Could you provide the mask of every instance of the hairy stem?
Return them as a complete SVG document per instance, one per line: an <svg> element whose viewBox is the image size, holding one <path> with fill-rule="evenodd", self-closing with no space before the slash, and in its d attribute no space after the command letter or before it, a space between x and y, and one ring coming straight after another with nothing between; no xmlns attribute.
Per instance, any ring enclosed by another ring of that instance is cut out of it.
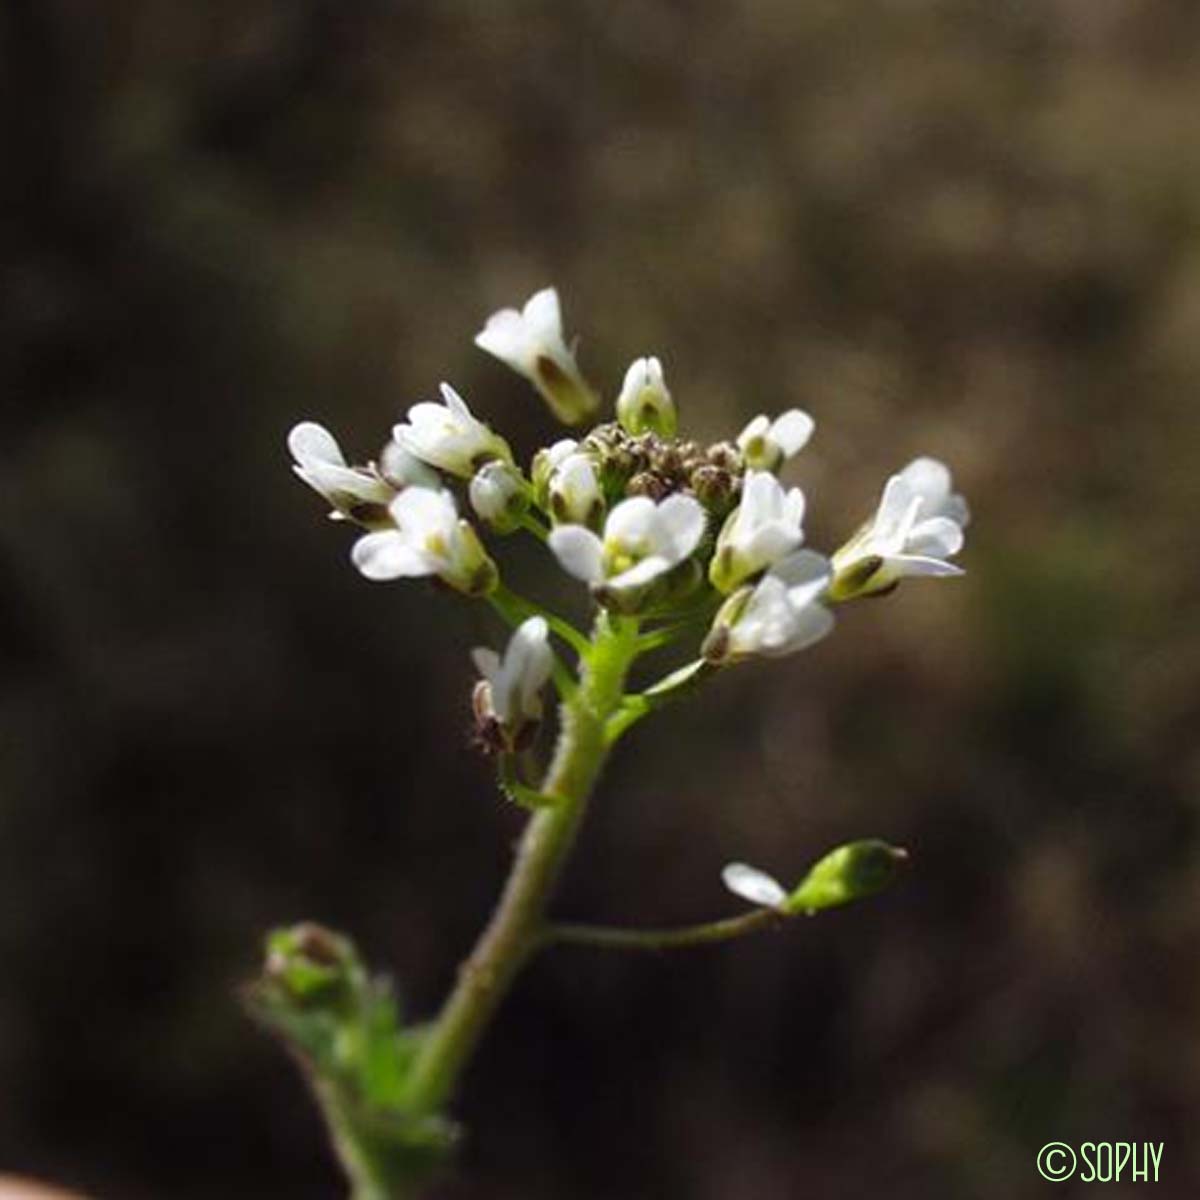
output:
<svg viewBox="0 0 1200 1200"><path fill-rule="evenodd" d="M415 1112L434 1112L444 1107L495 1011L531 954L542 944L546 905L576 838L592 790L607 755L606 723L621 701L626 673L637 652L637 622L600 616L580 686L562 706L562 727L556 753L540 792L552 802L529 818L512 871L493 917L460 971L456 986L428 1034L409 1079L408 1105Z"/></svg>

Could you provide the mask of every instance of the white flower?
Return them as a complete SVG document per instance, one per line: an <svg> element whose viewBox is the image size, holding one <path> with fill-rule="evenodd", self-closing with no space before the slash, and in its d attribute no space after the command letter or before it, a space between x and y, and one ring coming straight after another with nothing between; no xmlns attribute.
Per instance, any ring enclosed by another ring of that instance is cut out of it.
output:
<svg viewBox="0 0 1200 1200"><path fill-rule="evenodd" d="M371 580L388 580L403 577L437 576L456 589L474 596L491 591L498 581L496 566L487 555L470 523L459 518L453 497L449 492L410 487L391 503L390 514L397 528L369 534L359 539L352 551L353 561L363 575Z"/></svg>
<svg viewBox="0 0 1200 1200"><path fill-rule="evenodd" d="M780 909L788 899L788 893L776 879L762 870L743 863L730 863L722 869L722 881L728 890L739 897L763 908Z"/></svg>
<svg viewBox="0 0 1200 1200"><path fill-rule="evenodd" d="M488 734L498 725L506 740L506 748L514 748L524 733L541 719L543 708L540 694L551 674L553 657L548 641L547 622L536 615L524 621L512 635L502 658L489 648L476 648L472 653L473 662L483 678L475 691L475 710L481 726Z"/></svg>
<svg viewBox="0 0 1200 1200"><path fill-rule="evenodd" d="M949 576L963 574L962 569L946 560L961 550L969 514L965 499L952 491L951 473L944 464L930 457L918 458L888 480L875 516L833 556L834 579L830 595L839 600L883 592L907 576Z"/></svg>
<svg viewBox="0 0 1200 1200"><path fill-rule="evenodd" d="M689 557L701 541L706 519L704 510L692 496L676 493L657 503L645 496L633 497L620 502L608 515L602 538L582 525L561 525L552 531L548 542L563 568L580 579L611 594L637 593Z"/></svg>
<svg viewBox="0 0 1200 1200"><path fill-rule="evenodd" d="M334 510L330 515L336 519L350 519L369 527L389 525L387 508L397 491L371 467L362 468L349 466L335 438L320 424L303 421L291 430L287 440L297 476L327 500Z"/></svg>
<svg viewBox="0 0 1200 1200"><path fill-rule="evenodd" d="M809 440L816 426L812 417L802 410L791 409L772 421L765 415L756 416L743 430L736 441L748 468L775 471L785 461L797 453Z"/></svg>
<svg viewBox="0 0 1200 1200"><path fill-rule="evenodd" d="M547 490L550 510L556 522L563 524L574 524L598 527L604 515L604 500L592 457L583 453L574 452L569 454L554 468L549 477Z"/></svg>
<svg viewBox="0 0 1200 1200"><path fill-rule="evenodd" d="M677 427L677 413L669 391L666 386L660 361L657 357L643 357L634 361L627 370L616 406L618 422L629 433L636 436L648 432L664 437L674 437Z"/></svg>
<svg viewBox="0 0 1200 1200"><path fill-rule="evenodd" d="M494 461L484 465L472 478L469 487L469 497L473 510L490 528L501 533L510 532L518 526L522 514L528 506L527 484L514 465L500 461Z"/></svg>
<svg viewBox="0 0 1200 1200"><path fill-rule="evenodd" d="M821 602L830 582L831 570L828 560L811 550L799 550L775 565L756 585L740 589L722 607L704 644L703 653L710 662L726 663L752 656L779 657L799 651L826 636L833 628L834 616Z"/></svg>
<svg viewBox="0 0 1200 1200"><path fill-rule="evenodd" d="M476 345L494 356L531 381L546 400L555 416L566 424L579 424L598 409L599 399L582 377L573 353L564 340L558 295L554 288L546 288L532 296L521 311L511 308L500 310L489 317L484 328L475 338Z"/></svg>
<svg viewBox="0 0 1200 1200"><path fill-rule="evenodd" d="M729 593L746 580L781 559L802 543L805 500L799 487L785 491L773 474L765 471L749 471L744 478L740 504L727 518L719 536L709 571L710 580L721 592Z"/></svg>
<svg viewBox="0 0 1200 1200"><path fill-rule="evenodd" d="M512 455L507 443L485 424L474 417L463 399L450 385L444 383L439 387L445 403L421 402L409 408L407 422L399 424L394 428L394 436L397 443L419 459L458 477L469 478L486 462L496 460L512 462Z"/></svg>

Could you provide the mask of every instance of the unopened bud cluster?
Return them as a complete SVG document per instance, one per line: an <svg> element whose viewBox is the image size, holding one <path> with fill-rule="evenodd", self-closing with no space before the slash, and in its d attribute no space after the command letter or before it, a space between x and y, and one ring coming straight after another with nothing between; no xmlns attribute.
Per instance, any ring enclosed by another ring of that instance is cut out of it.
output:
<svg viewBox="0 0 1200 1200"><path fill-rule="evenodd" d="M331 433L308 421L297 426L288 438L297 474L329 503L334 518L359 524L364 532L352 549L353 563L370 580L429 576L468 596L489 596L502 586L501 570L482 536L528 531L546 543L558 566L587 586L594 603L614 614L648 623L698 621L698 652L711 666L796 652L830 632L837 603L890 591L906 576L960 574L950 559L961 549L969 512L943 463L920 457L888 479L875 513L829 558L804 546L807 502L800 488L782 485L778 472L811 439L815 422L801 409L754 417L735 437L708 445L678 434L678 410L659 357L643 356L629 365L609 419L536 451L524 471L507 443L446 383L439 401L413 404L375 461L350 465ZM600 415L601 395L585 378L563 333L559 296L550 288L489 318L475 342L529 380L556 417L568 425L588 425ZM478 650L477 726L484 744L507 753L526 746L542 712L539 695L550 674L549 628L541 619L522 623L503 657Z"/></svg>

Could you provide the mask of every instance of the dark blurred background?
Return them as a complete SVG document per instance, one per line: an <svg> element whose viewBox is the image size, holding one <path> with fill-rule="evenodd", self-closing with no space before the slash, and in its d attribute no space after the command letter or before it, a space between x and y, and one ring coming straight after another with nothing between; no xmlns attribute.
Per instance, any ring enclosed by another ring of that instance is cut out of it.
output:
<svg viewBox="0 0 1200 1200"><path fill-rule="evenodd" d="M831 549L874 504L884 476L921 451L951 461L976 513L960 583L915 585L845 612L834 637L799 659L743 669L629 737L606 781L556 910L576 919L669 924L729 911L718 868L739 857L788 875L840 840L879 834L911 848L912 870L886 897L756 941L654 959L564 949L534 965L501 1014L460 1098L473 1137L448 1198L1004 1197L1041 1193L1035 1151L1048 1140L1165 1141L1160 1197L1194 1196L1200 1180L1200 860L1197 855L1200 440L1200 7L1190 0L757 0L667 5L231 0L192 4L10 0L1 15L3 152L0 774L0 1165L74 1184L100 1199L333 1197L342 1189L300 1080L235 1001L268 926L310 916L352 931L420 1015L432 1011L495 897L519 823L467 746L469 644L498 634L483 612L415 585L367 585L347 564L348 538L286 469L285 431L301 417L327 421L360 458L374 453L401 410L449 377L525 454L557 433L524 383L470 345L487 312L556 282L586 370L612 396L632 356L661 353L690 434L713 439L795 403L817 416L818 436L789 472L810 493L810 542Z"/></svg>

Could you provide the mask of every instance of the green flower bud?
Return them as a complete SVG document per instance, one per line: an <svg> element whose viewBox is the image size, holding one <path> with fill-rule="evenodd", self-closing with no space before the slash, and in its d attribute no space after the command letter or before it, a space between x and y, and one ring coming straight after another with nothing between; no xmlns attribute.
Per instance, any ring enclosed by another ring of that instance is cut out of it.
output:
<svg viewBox="0 0 1200 1200"><path fill-rule="evenodd" d="M908 856L907 851L876 839L865 839L844 845L831 852L813 866L801 884L790 893L783 905L783 910L790 913L811 913L837 906L874 894L892 882Z"/></svg>

